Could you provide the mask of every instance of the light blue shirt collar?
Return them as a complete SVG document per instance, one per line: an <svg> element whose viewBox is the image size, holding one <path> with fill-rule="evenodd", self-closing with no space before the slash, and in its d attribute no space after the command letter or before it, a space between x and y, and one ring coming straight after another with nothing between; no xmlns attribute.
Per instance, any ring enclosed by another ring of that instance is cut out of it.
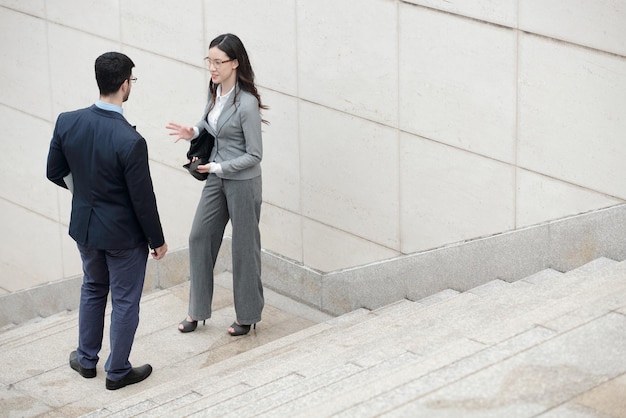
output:
<svg viewBox="0 0 626 418"><path fill-rule="evenodd" d="M116 105L99 100L95 102L96 107L100 108L101 109L109 111L113 111L123 115L123 108Z"/></svg>

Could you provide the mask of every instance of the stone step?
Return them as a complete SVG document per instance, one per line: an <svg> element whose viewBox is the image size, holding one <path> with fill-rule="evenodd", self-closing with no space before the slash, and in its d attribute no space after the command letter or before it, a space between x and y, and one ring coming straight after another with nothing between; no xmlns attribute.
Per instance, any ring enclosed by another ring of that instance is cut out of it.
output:
<svg viewBox="0 0 626 418"><path fill-rule="evenodd" d="M361 309L292 334L286 337L245 352L225 362L213 365L210 369L205 368L197 370L193 378L183 377L147 394L149 398L167 396L172 387L177 389L181 396L187 395L186 391L200 392L207 382L213 382L216 376L220 376L220 380L224 382L224 377L234 370L247 370L251 365L262 372L265 367L274 367L273 363L285 366L288 356L300 357L309 348L313 348L316 340L325 341L332 331L340 333L347 329L364 321L370 320L374 317L370 311ZM142 402L145 398L143 393L134 399L128 399L127 401L110 406L108 411L115 412L126 407L134 407L135 402ZM400 309L409 305L413 305L413 302L401 301L392 305ZM214 383L209 383L207 390L212 391L217 390ZM236 340L243 341L251 337L247 336ZM383 311L391 310L390 307L384 307ZM305 349L300 348L303 340Z"/></svg>
<svg viewBox="0 0 626 418"><path fill-rule="evenodd" d="M584 329L590 333L594 332L593 324L610 317L609 322L623 331L625 325L614 313L624 309L626 302L624 281L626 277L626 269L622 265L620 271L615 272L615 282L621 282L620 286L608 286L604 296L594 300L590 298L582 308L571 312L558 319L568 325L557 328L537 322L518 327L516 334L493 345L481 344L473 338L459 338L446 344L438 345L437 350L428 354L428 360L410 365L375 382L365 382L361 385L352 386L348 392L339 392L331 398L325 398L319 405L320 416L325 416L342 411L342 407L349 411L345 416L357 416L367 410L367 416L376 416L385 410L382 406L401 405L421 393L425 394L440 387L444 387L489 367L494 367L509 358L521 355L527 351L548 343L551 340ZM602 337L609 340L609 346L621 353L622 358L616 358L614 354L611 361L621 360L626 351L619 343L619 338L614 342L610 342L610 337L606 335ZM562 345L560 352L550 353L555 364L567 363L568 358L562 359L560 355L567 353L567 345ZM578 353L571 354L578 358L593 358L594 342L590 339L589 353L585 353L583 346ZM626 362L618 362L615 373L609 379L626 371ZM389 392L393 392L397 398L389 398ZM543 379L539 379L535 384L544 384ZM496 416L512 416L505 413ZM373 405L379 403L381 410ZM577 294L584 295L585 291Z"/></svg>
<svg viewBox="0 0 626 418"><path fill-rule="evenodd" d="M404 302L362 315L359 321L340 331L330 328L321 333L292 342L299 348L284 351L270 359L263 355L238 369L239 362L215 365L192 384L194 396L189 392L160 404L155 400L143 404L145 416L164 414L187 415L198 413L212 415L236 414L240 416L261 415L265 404L267 416L291 416L299 411L305 415L331 408L335 414L343 408L347 411L360 412L356 406L383 394L404 381L406 385L424 385L432 390L433 379L444 382L442 387L539 345L558 336L560 332L532 324L514 335L495 344L486 344L461 335L440 331L455 324L462 329L475 320L466 315L454 315L455 310L466 313L471 307L491 305L503 294L516 298L536 282L546 284L559 291L562 286L554 286L555 280L537 280L536 276L523 284L493 283L433 305ZM599 271L605 271L604 276L614 279L607 282L620 284L625 268L610 270L618 264L614 262L597 262L567 274L569 282L574 281L591 288ZM397 329L389 328L408 315L415 315L428 318L439 317L439 322L421 329L415 325L416 332L405 332L406 328ZM431 345L440 349L418 353L421 342L413 343L431 332L440 334ZM590 294L587 289L574 291L571 298ZM485 314L496 314L504 308L499 305L493 310L485 309ZM416 376L424 376L426 383L413 383ZM137 413L140 403L127 407ZM595 320L604 316L600 309L596 314ZM257 353L251 349L247 357L254 357ZM498 324L491 324L486 327L497 328ZM560 298L562 303L568 303L567 298ZM550 274L554 278L567 276ZM623 294L623 286L616 290ZM346 396L346 388L353 390ZM243 410L232 405L242 405ZM389 405L385 397L383 404ZM373 328L369 333L365 328Z"/></svg>
<svg viewBox="0 0 626 418"><path fill-rule="evenodd" d="M338 388L332 397L321 397L315 406L311 405L309 410L302 408L304 417L314 409L318 416L328 416L345 410L345 414L340 416L376 416L391 405L398 406L420 393L420 387L424 394L432 391L439 386L442 387L464 379L469 375L487 367L491 367L504 361L512 355L516 355L551 339L554 332L541 327L535 327L495 346L481 349L473 340L457 341L451 346L441 346L436 354L430 356L429 360L413 364L389 375L387 379L381 379L348 386L351 390L343 391ZM274 410L269 416L278 416L290 409L283 407ZM466 412L457 411L457 413L448 412L446 416L466 416ZM436 416L432 410L419 416ZM303 406L303 399L298 399L299 408ZM414 411L403 416L416 416ZM493 416L513 416L505 413ZM624 306L625 301L622 296L620 304ZM611 315L610 311L604 315ZM623 270L620 276L624 277ZM424 376L417 380L418 376ZM402 397L405 392L406 398Z"/></svg>
<svg viewBox="0 0 626 418"><path fill-rule="evenodd" d="M146 295L141 302L141 319L131 360L136 365L149 361L156 370L147 381L113 392L104 390L104 373L99 365L97 378L83 381L67 366L67 356L77 343L76 312L66 312L0 332L0 362L4 365L0 380L0 410L9 410L13 416L191 416L371 416L382 414L396 416L448 414L463 401L454 398L452 387L471 396L470 381L488 385L496 393L499 372L513 373L533 362L530 353L560 365L581 391L618 378L625 371L626 345L615 345L608 336L610 330L626 335L622 320L626 312L626 264L602 258L565 274L550 269L513 283L496 280L463 293L447 290L416 302L402 300L373 311L361 309L333 319L267 291L264 318L257 330L244 337L231 337L224 332L234 317L229 273L219 276L212 319L191 334L179 334L175 326L185 315L189 286L183 285ZM606 357L597 361L600 373L592 379L575 373L595 351ZM493 406L497 399L514 402L501 393L491 396L489 408L508 416L510 404ZM474 400L452 415L470 416L480 410ZM523 400L532 385L525 380L511 392ZM579 343L584 338L598 338L603 347ZM567 408L561 397L550 392L551 402L561 401L560 408ZM605 359L612 353L615 365L609 372ZM577 349L570 353L564 349L570 342ZM108 354L108 336L101 351ZM565 384L558 374L554 381ZM446 407L438 411L437 402ZM550 384L541 380L534 385ZM622 336L614 339L621 344Z"/></svg>
<svg viewBox="0 0 626 418"><path fill-rule="evenodd" d="M257 346L264 346L297 330L308 328L321 320L327 320L331 317L292 301L282 304L285 298L266 289L266 309L264 321L259 326L259 331L254 338L232 338L225 331L234 318L231 290L223 286L216 285L213 316L206 327L200 326L196 332L189 334L181 334L176 330L177 323L184 318L187 309L188 283L183 285L146 295L141 302L141 322L137 331L131 362L137 366L147 361L154 366L155 372L145 383L127 388L122 391L112 392L104 390L105 374L102 370L103 358L98 367L98 377L84 381L68 368L68 353L75 349L77 340L77 312L68 312L53 318L47 318L7 330L2 335L4 344L0 345L0 362L3 366L3 371L0 375L0 411L4 403L17 406L27 405L23 416L33 416L39 413L54 411L61 416L77 416L97 409L111 402L118 402L133 394L194 372L207 365L241 353ZM108 353L108 327L109 317L107 314L102 353ZM223 279L228 281L231 277L228 273Z"/></svg>

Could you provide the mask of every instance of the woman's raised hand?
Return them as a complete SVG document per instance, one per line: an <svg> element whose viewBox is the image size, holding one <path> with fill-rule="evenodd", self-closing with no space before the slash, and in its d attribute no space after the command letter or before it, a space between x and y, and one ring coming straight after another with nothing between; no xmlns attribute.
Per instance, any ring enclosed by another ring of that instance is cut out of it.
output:
<svg viewBox="0 0 626 418"><path fill-rule="evenodd" d="M193 127L185 126L171 122L165 127L171 131L168 135L174 136L178 136L174 141L175 143L182 139L188 140L192 139L195 133Z"/></svg>

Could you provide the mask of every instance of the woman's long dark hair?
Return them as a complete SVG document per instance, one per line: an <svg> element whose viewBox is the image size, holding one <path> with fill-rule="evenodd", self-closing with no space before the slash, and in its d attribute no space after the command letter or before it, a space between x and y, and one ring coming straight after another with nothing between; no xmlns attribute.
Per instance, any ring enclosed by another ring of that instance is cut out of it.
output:
<svg viewBox="0 0 626 418"><path fill-rule="evenodd" d="M251 94L257 99L259 106L259 110L269 109L263 104L254 82L254 73L246 50L241 40L234 34L227 33L220 35L211 41L209 48L217 47L227 55L229 59L238 60L237 75L237 82L241 89ZM212 101L211 108L215 102L217 91L217 85L211 80L209 85ZM267 120L262 119L263 123L269 124ZM236 89L233 99L236 100Z"/></svg>

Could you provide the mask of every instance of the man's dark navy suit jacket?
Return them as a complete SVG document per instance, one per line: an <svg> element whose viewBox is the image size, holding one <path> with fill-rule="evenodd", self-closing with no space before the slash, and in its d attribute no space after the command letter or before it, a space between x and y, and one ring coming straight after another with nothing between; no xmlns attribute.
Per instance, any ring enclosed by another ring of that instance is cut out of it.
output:
<svg viewBox="0 0 626 418"><path fill-rule="evenodd" d="M147 142L118 112L103 110L94 105L84 109L63 113L58 117L50 147L47 166L47 178L61 187L67 188L64 177L71 173L73 180L73 195L69 234L79 244L88 248L105 249L130 249L146 243L152 248L157 248L165 244L148 164Z"/></svg>

